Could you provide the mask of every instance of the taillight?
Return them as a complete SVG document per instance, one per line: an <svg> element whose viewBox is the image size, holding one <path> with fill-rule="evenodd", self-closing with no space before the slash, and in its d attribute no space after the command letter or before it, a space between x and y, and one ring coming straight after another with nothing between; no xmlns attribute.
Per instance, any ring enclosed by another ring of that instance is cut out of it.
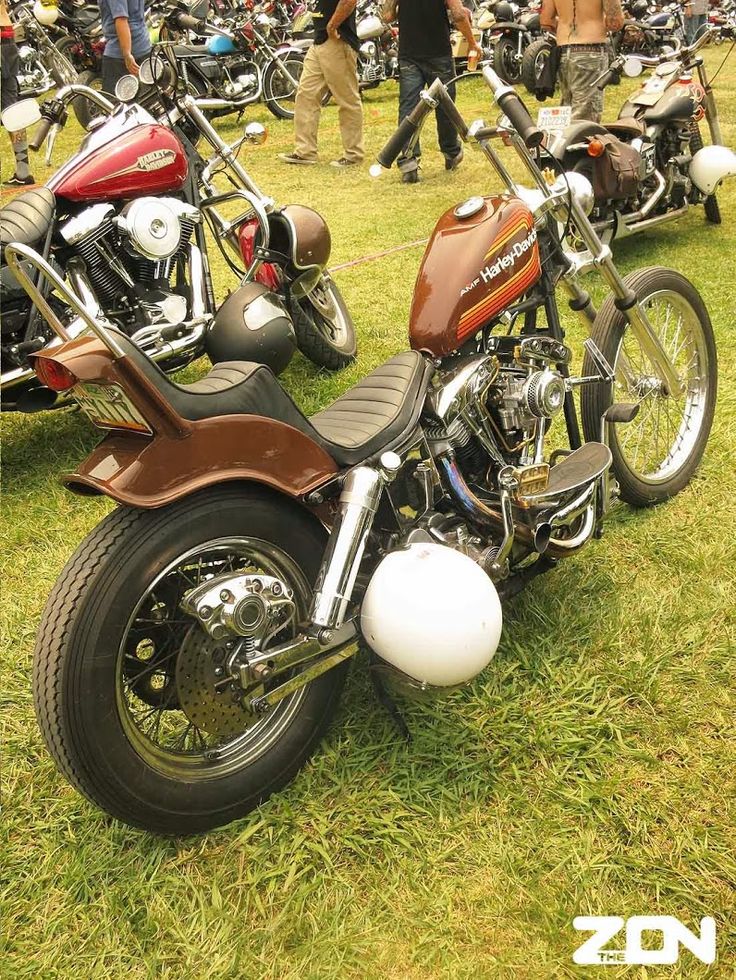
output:
<svg viewBox="0 0 736 980"><path fill-rule="evenodd" d="M590 157L597 158L603 155L605 151L605 146L599 139L594 138L589 141L587 148L587 153Z"/></svg>
<svg viewBox="0 0 736 980"><path fill-rule="evenodd" d="M33 368L37 376L43 385L56 392L64 392L69 390L77 383L78 379L64 364L47 356L38 355L33 358Z"/></svg>

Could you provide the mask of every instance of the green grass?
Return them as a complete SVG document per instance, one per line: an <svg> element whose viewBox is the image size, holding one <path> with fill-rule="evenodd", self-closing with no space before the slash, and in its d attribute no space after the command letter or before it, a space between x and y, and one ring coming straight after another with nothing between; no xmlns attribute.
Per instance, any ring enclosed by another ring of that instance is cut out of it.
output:
<svg viewBox="0 0 736 980"><path fill-rule="evenodd" d="M440 704L405 706L414 742L405 746L375 701L361 662L356 663L335 724L322 749L292 785L248 818L199 840L162 841L111 822L72 790L56 772L35 725L30 688L31 650L45 598L70 552L110 505L74 497L56 483L93 445L97 436L75 413L4 418L3 712L5 743L5 833L0 974L12 978L248 978L453 978L584 976L571 957L581 938L570 925L575 914L675 914L693 929L703 914L717 917L719 959L706 969L684 951L679 968L646 971L610 967L605 976L733 976L736 963L734 936L734 769L733 708L736 373L735 355L736 181L721 191L724 225L709 228L700 211L616 249L623 271L650 264L674 265L695 280L710 309L720 349L720 396L713 434L702 468L686 492L651 512L616 509L603 539L534 583L506 608L505 632L498 658L471 688ZM474 193L493 190L493 174L472 152L458 172L447 176L428 126L422 185L404 188L393 171L372 183L366 173L284 167L274 155L290 146L291 125L270 120L270 142L246 157L254 177L280 201L307 203L325 214L332 230L334 264L425 236L445 208ZM407 311L422 249L414 249L338 274L358 327L361 351L357 365L333 378L296 357L284 380L305 409L312 412L407 342ZM365 98L367 149L372 156L395 124L396 88L385 86ZM731 61L718 79L718 98L726 141L736 145L736 62ZM474 81L461 87L459 103L466 116L493 115L486 92ZM335 108L323 117L321 149L324 162L340 154ZM71 123L57 149L57 163L73 150L79 134ZM606 93L611 113L622 101L625 87ZM711 66L721 61L722 48L707 54ZM37 179L48 173L34 162Z"/></svg>

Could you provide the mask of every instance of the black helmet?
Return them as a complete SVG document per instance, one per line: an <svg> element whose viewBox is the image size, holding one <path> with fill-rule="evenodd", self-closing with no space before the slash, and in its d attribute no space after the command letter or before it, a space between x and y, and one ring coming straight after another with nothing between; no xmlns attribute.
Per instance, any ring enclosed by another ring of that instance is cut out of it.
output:
<svg viewBox="0 0 736 980"><path fill-rule="evenodd" d="M514 22L514 11L510 3L502 0L496 4L493 11L496 22Z"/></svg>
<svg viewBox="0 0 736 980"><path fill-rule="evenodd" d="M296 340L292 322L286 311L280 298L260 283L250 282L234 291L221 305L205 337L205 348L208 356L213 363L228 361L250 361L265 364L276 374L281 373L289 363L296 349Z"/></svg>
<svg viewBox="0 0 736 980"><path fill-rule="evenodd" d="M649 3L645 0L634 0L630 8L631 13L635 18L640 19L645 16L646 16L649 11Z"/></svg>

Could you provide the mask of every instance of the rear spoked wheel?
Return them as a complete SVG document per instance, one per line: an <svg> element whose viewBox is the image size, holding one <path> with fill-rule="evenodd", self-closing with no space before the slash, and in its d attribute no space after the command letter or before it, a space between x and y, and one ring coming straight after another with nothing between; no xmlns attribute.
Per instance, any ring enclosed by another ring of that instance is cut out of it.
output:
<svg viewBox="0 0 736 980"><path fill-rule="evenodd" d="M271 646L289 639L307 616L311 590L324 546L324 531L300 512L259 491L230 488L205 493L158 511L117 510L96 528L68 564L48 601L37 644L34 666L34 695L38 719L48 746L61 770L81 792L116 818L160 834L198 833L242 816L290 780L315 748L336 706L345 672L338 667L284 698L263 716L248 709L249 699L264 692L263 682L248 688L246 698L230 676L230 659L239 654L238 639L213 640L181 607L183 594L214 576L230 572L272 576L293 596L296 613L266 641Z"/></svg>
<svg viewBox="0 0 736 980"><path fill-rule="evenodd" d="M607 426L615 474L623 500L638 507L653 504L673 496L687 485L700 463L712 425L717 393L717 360L715 342L708 312L695 286L674 270L656 267L638 271L626 277L625 282L635 292L683 384L681 391L669 391L610 296L602 305L593 329L593 339L615 371L615 382L612 386L600 384L584 387L581 394L581 411L586 440L599 440L601 416L614 402L637 403L640 411L631 423ZM592 358L587 353L582 368L584 375L599 373Z"/></svg>

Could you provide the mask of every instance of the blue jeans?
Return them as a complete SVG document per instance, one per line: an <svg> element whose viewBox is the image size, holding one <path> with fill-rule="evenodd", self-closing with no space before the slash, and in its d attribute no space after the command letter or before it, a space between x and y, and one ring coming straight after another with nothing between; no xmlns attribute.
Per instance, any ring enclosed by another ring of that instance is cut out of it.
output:
<svg viewBox="0 0 736 980"><path fill-rule="evenodd" d="M696 14L685 18L686 43L688 46L693 44L704 31L707 21L707 14Z"/></svg>
<svg viewBox="0 0 736 980"><path fill-rule="evenodd" d="M427 59L417 59L399 58L399 124L413 110L419 101L421 91L439 77L446 85L455 74L452 56ZM438 107L436 111L436 118L439 147L446 158L453 158L461 151L461 145L456 130L442 109ZM398 161L399 169L404 171L415 169L421 154L418 140L412 154L399 157ZM455 83L448 85L448 90L454 101L455 95Z"/></svg>

